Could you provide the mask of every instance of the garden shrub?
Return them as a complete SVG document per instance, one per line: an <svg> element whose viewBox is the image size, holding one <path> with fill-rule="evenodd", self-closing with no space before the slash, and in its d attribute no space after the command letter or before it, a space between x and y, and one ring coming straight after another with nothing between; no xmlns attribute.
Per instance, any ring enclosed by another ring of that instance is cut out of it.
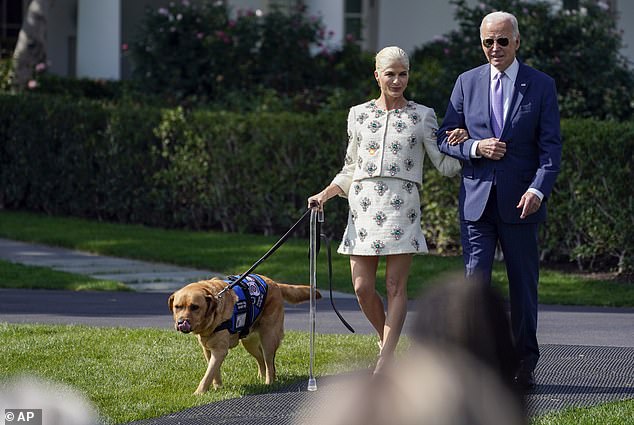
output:
<svg viewBox="0 0 634 425"><path fill-rule="evenodd" d="M286 13L274 7L269 13L262 14L251 11L238 11L237 16L232 19L228 7L221 2L186 1L170 2L168 6L155 9L148 9L136 39L131 44L130 52L133 65L133 77L145 90L161 93L166 97L190 103L207 104L253 90L272 89L281 97L291 97L324 84L324 73L320 72L323 65L327 65L322 59L329 54L324 45L328 37L319 18L305 16L305 6L300 4Z"/></svg>
<svg viewBox="0 0 634 425"><path fill-rule="evenodd" d="M634 122L618 123L589 120L563 120L562 125L564 140L562 167L550 201L548 223L544 230L544 256L552 260L576 261L580 269L597 270L616 269L622 273L634 271L634 192L631 185L634 180Z"/></svg>

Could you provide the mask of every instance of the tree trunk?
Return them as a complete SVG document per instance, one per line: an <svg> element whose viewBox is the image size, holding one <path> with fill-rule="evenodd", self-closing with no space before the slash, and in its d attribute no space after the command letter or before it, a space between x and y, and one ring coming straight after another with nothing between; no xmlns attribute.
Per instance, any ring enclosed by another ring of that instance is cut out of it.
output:
<svg viewBox="0 0 634 425"><path fill-rule="evenodd" d="M13 55L13 72L12 85L14 89L19 90L25 88L33 76L34 70L37 64L46 62L47 26L47 19L49 15L49 11L53 0L32 0L27 10Z"/></svg>

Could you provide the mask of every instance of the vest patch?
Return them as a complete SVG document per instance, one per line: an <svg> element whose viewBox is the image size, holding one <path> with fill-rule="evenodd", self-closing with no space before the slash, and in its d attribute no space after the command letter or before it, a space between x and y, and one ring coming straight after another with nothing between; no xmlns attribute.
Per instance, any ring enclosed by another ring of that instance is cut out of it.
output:
<svg viewBox="0 0 634 425"><path fill-rule="evenodd" d="M224 322L217 327L215 331L226 329L232 334L239 333L241 338L247 337L250 327L260 314L265 302L268 289L266 282L258 275L250 274L245 277L241 282L232 288L238 299L234 306L232 318ZM241 277L240 276L229 276L225 282L230 285Z"/></svg>

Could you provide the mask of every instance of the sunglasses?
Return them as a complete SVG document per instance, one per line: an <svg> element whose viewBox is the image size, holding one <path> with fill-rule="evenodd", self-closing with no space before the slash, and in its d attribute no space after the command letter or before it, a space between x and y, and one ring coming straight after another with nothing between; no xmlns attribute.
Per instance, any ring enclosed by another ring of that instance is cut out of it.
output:
<svg viewBox="0 0 634 425"><path fill-rule="evenodd" d="M503 37L501 38L495 39L489 38L482 40L482 42L483 46L487 48L491 48L494 44L496 41L499 46L504 47L508 46L510 41L509 38Z"/></svg>

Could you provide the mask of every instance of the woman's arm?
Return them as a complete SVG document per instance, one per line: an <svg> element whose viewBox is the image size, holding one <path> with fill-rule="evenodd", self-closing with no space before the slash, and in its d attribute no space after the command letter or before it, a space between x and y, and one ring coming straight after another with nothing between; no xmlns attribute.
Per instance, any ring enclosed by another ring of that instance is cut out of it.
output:
<svg viewBox="0 0 634 425"><path fill-rule="evenodd" d="M424 135L423 139L424 147L432 163L439 172L444 175L450 177L455 175L461 170L461 162L442 153L441 153L438 146L435 132L438 126L437 118L434 111L430 110L426 115L423 127L424 129ZM457 138L459 133L454 137Z"/></svg>

